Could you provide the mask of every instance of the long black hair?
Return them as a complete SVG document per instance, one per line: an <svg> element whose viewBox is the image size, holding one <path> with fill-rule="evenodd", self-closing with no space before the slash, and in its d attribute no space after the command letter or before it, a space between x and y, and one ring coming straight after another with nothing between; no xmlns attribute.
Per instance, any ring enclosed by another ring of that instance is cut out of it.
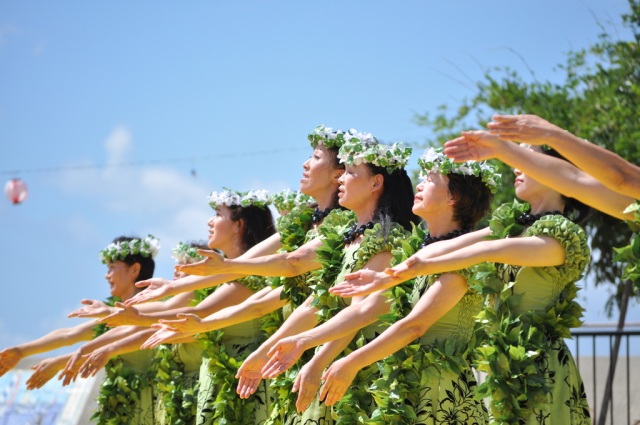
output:
<svg viewBox="0 0 640 425"><path fill-rule="evenodd" d="M396 169L390 174L385 167L381 167L370 163L365 163L373 175L380 174L384 179L382 192L372 218L376 222L386 223L393 222L397 223L407 230L411 230L412 224L417 224L422 220L412 212L414 193L412 182L404 169Z"/></svg>
<svg viewBox="0 0 640 425"><path fill-rule="evenodd" d="M448 189L455 202L453 209L453 220L457 222L462 229L472 230L476 223L486 215L490 209L490 205L493 195L487 185L482 181L481 177L456 173L450 173L446 175L448 179Z"/></svg>
<svg viewBox="0 0 640 425"><path fill-rule="evenodd" d="M229 206L231 220L236 221L243 220L243 230L241 238L241 244L244 252L275 233L275 227L273 217L269 208L265 207L263 208L255 206L242 207L240 206Z"/></svg>

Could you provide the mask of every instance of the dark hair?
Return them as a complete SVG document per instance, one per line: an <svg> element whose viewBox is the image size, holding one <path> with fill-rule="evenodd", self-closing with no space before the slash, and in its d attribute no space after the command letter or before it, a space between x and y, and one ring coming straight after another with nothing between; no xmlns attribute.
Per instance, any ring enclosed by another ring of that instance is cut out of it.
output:
<svg viewBox="0 0 640 425"><path fill-rule="evenodd" d="M236 221L242 220L244 225L241 240L241 244L244 252L275 233L275 227L272 214L269 208L262 208L255 206L242 207L238 206L229 207L231 220Z"/></svg>
<svg viewBox="0 0 640 425"><path fill-rule="evenodd" d="M471 230L482 217L489 212L491 200L493 196L487 185L482 181L481 177L456 173L450 173L446 175L448 179L448 189L455 202L453 209L453 220L457 222L462 229L467 229Z"/></svg>
<svg viewBox="0 0 640 425"><path fill-rule="evenodd" d="M407 230L411 230L412 224L417 224L422 220L412 212L414 193L412 182L404 169L396 169L392 173L388 173L386 168L377 166L367 162L366 164L372 174L380 174L384 177L383 189L373 216L374 221L383 223L392 222L397 223Z"/></svg>
<svg viewBox="0 0 640 425"><path fill-rule="evenodd" d="M563 214L577 224L584 224L590 216L591 208L578 200L561 194L562 199L565 201L565 206ZM545 146L541 148L541 153L572 163L570 161L554 149Z"/></svg>
<svg viewBox="0 0 640 425"><path fill-rule="evenodd" d="M331 168L345 170L345 164L339 161L338 157L339 147L335 146L329 147L323 145L319 145L316 147L326 150L330 154L331 164ZM339 198L338 196L339 192L338 187L336 187L332 197L332 202L329 208L334 209L338 208L340 209L344 209L339 203Z"/></svg>
<svg viewBox="0 0 640 425"><path fill-rule="evenodd" d="M144 256L140 254L128 254L125 258L120 260L130 266L136 263L140 263L140 270L138 275L135 282L150 279L154 276L155 264L154 259L150 256ZM121 236L114 239L112 242L116 244L122 242L129 242L135 239L143 240L142 238L134 237ZM140 288L141 290L145 288Z"/></svg>

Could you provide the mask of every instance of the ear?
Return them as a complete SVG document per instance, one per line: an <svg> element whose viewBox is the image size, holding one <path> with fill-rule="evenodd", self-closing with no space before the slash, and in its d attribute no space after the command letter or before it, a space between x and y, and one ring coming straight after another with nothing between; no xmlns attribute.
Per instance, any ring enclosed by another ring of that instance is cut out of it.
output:
<svg viewBox="0 0 640 425"><path fill-rule="evenodd" d="M372 180L373 182L372 189L374 192L382 189L384 182L384 176L381 174L376 174L372 175Z"/></svg>
<svg viewBox="0 0 640 425"><path fill-rule="evenodd" d="M140 263L137 262L129 266L129 270L134 276L135 274L136 280L139 277L141 269L141 267Z"/></svg>
<svg viewBox="0 0 640 425"><path fill-rule="evenodd" d="M241 232L244 230L245 223L244 219L240 218L240 219L234 222L234 234L238 234L236 233Z"/></svg>

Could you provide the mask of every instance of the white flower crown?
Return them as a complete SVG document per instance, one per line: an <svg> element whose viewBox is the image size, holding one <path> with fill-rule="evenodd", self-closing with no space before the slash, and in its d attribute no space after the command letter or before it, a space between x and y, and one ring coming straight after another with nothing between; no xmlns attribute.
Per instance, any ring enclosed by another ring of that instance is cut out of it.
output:
<svg viewBox="0 0 640 425"><path fill-rule="evenodd" d="M220 205L224 205L228 207L236 206L243 207L255 206L263 209L268 207L271 201L267 190L251 190L247 192L237 192L226 188L221 192L212 192L208 199L209 201L209 205L214 209Z"/></svg>
<svg viewBox="0 0 640 425"><path fill-rule="evenodd" d="M501 182L501 175L498 171L497 167L485 162L471 161L467 161L460 163L456 163L445 155L441 147L437 148L429 147L417 161L422 170L421 177L425 177L426 174L431 171L436 171L443 175L451 173L480 177L487 187L490 189L491 193L495 193Z"/></svg>
<svg viewBox="0 0 640 425"><path fill-rule="evenodd" d="M286 189L271 196L271 200L278 212L282 215L283 211L290 211L297 206L304 205L313 205L317 202L310 196L298 191L291 191L290 189Z"/></svg>
<svg viewBox="0 0 640 425"><path fill-rule="evenodd" d="M377 140L373 137L371 133L361 133L354 129L351 129L345 132L338 130L333 130L332 128L321 125L314 129L314 132L308 135L311 146L315 149L319 143L329 148L336 147L340 148L345 143L354 138L355 138L364 142L377 142Z"/></svg>
<svg viewBox="0 0 640 425"><path fill-rule="evenodd" d="M130 255L139 255L146 257L155 258L160 247L158 239L151 235L149 235L143 239L136 238L129 241L121 241L116 243L112 243L99 252L101 262L105 264L114 262L118 260L123 260Z"/></svg>
<svg viewBox="0 0 640 425"><path fill-rule="evenodd" d="M203 260L205 257L197 253L198 248L189 245L182 242L179 242L172 250L172 256L178 264L191 264Z"/></svg>
<svg viewBox="0 0 640 425"><path fill-rule="evenodd" d="M338 156L339 160L348 165L359 165L363 163L370 163L377 166L386 168L388 173L405 167L412 152L412 147L406 147L401 143L395 143L392 145L388 145L380 143L373 137L361 139L352 136L340 149Z"/></svg>

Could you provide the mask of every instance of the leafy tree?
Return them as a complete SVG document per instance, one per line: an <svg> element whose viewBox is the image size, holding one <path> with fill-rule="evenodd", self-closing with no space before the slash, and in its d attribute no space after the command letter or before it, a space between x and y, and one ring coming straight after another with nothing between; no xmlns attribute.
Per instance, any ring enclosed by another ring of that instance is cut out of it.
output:
<svg viewBox="0 0 640 425"><path fill-rule="evenodd" d="M557 83L534 81L527 81L516 72L508 68L493 68L486 72L482 80L476 83L476 93L462 102L453 113L447 105L442 105L433 117L427 114L415 116L416 124L430 127L436 136L427 143L434 146L456 136L463 130L483 127L494 113L510 114L529 113L538 115L576 134L617 153L634 164L640 162L640 0L629 0L630 10L622 18L622 25L630 30L631 40L615 40L603 30L597 43L589 48L568 53L566 63L558 66L564 75L564 81ZM620 297L624 286L620 280L622 265L613 261L614 248L628 245L631 231L625 223L595 211L586 229L590 233L593 256L589 271L593 276L597 285L605 283L616 285L616 295L606 305L609 316ZM512 173L505 165L501 164L505 179L504 189L496 195L495 203L499 204L513 199Z"/></svg>

